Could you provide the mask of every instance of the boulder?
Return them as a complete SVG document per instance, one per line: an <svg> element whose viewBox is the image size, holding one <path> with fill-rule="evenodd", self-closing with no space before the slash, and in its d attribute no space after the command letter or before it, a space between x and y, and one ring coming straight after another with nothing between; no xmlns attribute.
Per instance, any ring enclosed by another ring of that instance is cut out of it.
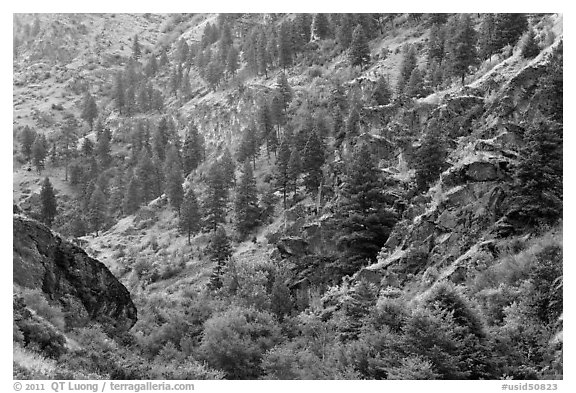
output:
<svg viewBox="0 0 576 393"><path fill-rule="evenodd" d="M120 330L129 330L137 320L137 311L128 291L102 263L88 256L84 250L54 233L45 225L20 215L14 215L13 224L13 283L21 287L41 290L49 299L57 301L62 305L63 310L74 325L78 325L88 317L88 319L111 325Z"/></svg>
<svg viewBox="0 0 576 393"><path fill-rule="evenodd" d="M302 238L294 236L284 237L279 240L276 245L280 253L283 258L287 258L293 256L299 257L308 254L308 242Z"/></svg>

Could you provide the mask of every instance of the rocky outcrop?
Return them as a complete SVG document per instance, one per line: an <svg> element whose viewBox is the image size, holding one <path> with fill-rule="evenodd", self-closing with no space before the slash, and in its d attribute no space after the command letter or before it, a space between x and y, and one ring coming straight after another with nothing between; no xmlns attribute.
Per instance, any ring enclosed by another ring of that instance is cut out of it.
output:
<svg viewBox="0 0 576 393"><path fill-rule="evenodd" d="M121 330L132 328L137 319L137 311L128 291L112 274L104 264L90 257L79 247L63 239L41 223L18 215L14 215L13 224L13 278L14 284L24 288L39 289L50 299L59 302L71 325L77 326L92 320L111 325Z"/></svg>

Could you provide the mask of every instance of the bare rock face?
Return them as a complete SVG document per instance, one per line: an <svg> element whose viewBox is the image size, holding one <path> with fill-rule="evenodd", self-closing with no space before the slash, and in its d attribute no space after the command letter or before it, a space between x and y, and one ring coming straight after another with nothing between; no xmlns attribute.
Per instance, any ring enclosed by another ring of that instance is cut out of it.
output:
<svg viewBox="0 0 576 393"><path fill-rule="evenodd" d="M128 291L112 274L104 264L88 256L84 250L55 234L43 224L20 215L14 215L13 224L13 283L25 288L39 289L51 299L59 301L67 317L67 323L78 326L91 320L111 325L120 330L129 330L137 320L137 311Z"/></svg>

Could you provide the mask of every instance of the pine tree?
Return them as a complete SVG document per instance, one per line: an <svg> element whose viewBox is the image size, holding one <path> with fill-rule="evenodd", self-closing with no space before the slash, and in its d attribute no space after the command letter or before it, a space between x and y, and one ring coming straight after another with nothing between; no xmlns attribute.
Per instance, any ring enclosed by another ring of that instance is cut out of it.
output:
<svg viewBox="0 0 576 393"><path fill-rule="evenodd" d="M497 48L496 37L496 25L495 18L494 14L489 13L483 15L481 24L479 30L478 38L479 56L483 59L491 59L492 55L496 52Z"/></svg>
<svg viewBox="0 0 576 393"><path fill-rule="evenodd" d="M536 57L540 53L540 49L536 40L534 30L530 28L528 32L525 39L522 44L521 53L524 58L530 59Z"/></svg>
<svg viewBox="0 0 576 393"><path fill-rule="evenodd" d="M93 123L98 114L98 109L95 101L91 94L87 92L84 98L82 114L81 116L89 125L91 131L93 128Z"/></svg>
<svg viewBox="0 0 576 393"><path fill-rule="evenodd" d="M135 59L139 59L141 56L141 47L139 42L138 35L135 35L133 39L132 53L132 57Z"/></svg>
<svg viewBox="0 0 576 393"><path fill-rule="evenodd" d="M328 38L330 32L329 29L329 22L326 14L319 13L321 14L315 14L313 21L312 28L313 34L320 39L324 39Z"/></svg>
<svg viewBox="0 0 576 393"><path fill-rule="evenodd" d="M219 226L213 235L208 250L209 257L217 264L214 268L210 283L213 288L220 288L222 284L221 278L225 268L226 262L232 255L232 249L224 227Z"/></svg>
<svg viewBox="0 0 576 393"><path fill-rule="evenodd" d="M392 92L387 80L383 75L377 81L372 94L372 99L376 105L386 105L390 103L392 96Z"/></svg>
<svg viewBox="0 0 576 393"><path fill-rule="evenodd" d="M396 88L399 95L403 95L405 87L408 83L413 70L417 67L416 51L414 46L412 45L405 54L401 66L400 75L397 84Z"/></svg>
<svg viewBox="0 0 576 393"><path fill-rule="evenodd" d="M107 203L105 195L97 185L91 195L88 209L88 213L91 225L93 230L95 230L97 237L99 231L105 223L106 219Z"/></svg>
<svg viewBox="0 0 576 393"><path fill-rule="evenodd" d="M204 153L204 146L203 141L194 122L190 120L185 138L182 155L184 174L186 175L193 171L203 161Z"/></svg>
<svg viewBox="0 0 576 393"><path fill-rule="evenodd" d="M190 244L190 238L192 234L198 233L201 227L200 223L201 219L200 212L196 196L192 189L190 189L186 192L181 208L181 212L179 220L179 224L180 230L187 234L188 238L188 244Z"/></svg>
<svg viewBox="0 0 576 393"><path fill-rule="evenodd" d="M424 81L421 72L417 66L412 72L407 86L405 90L405 95L410 98L416 98L420 97L424 95Z"/></svg>
<svg viewBox="0 0 576 393"><path fill-rule="evenodd" d="M283 204L285 211L287 206L286 202L286 198L289 184L288 169L291 154L288 140L285 137L280 145L280 146L276 162L275 175L275 182L277 187L282 191L283 195Z"/></svg>
<svg viewBox="0 0 576 393"><path fill-rule="evenodd" d="M421 143L421 147L416 151L416 181L418 190L423 191L434 181L437 180L444 168L445 164L446 150L437 126L430 126Z"/></svg>
<svg viewBox="0 0 576 393"><path fill-rule="evenodd" d="M322 142L316 133L312 132L306 144L304 151L304 156L302 169L305 174L304 183L309 192L316 192L321 184L323 175L322 172L322 166L325 160L324 153L325 149Z"/></svg>
<svg viewBox="0 0 576 393"><path fill-rule="evenodd" d="M282 103L284 112L285 113L292 99L293 93L291 88L289 84L285 73L281 72L278 76L275 89L279 94L282 99Z"/></svg>
<svg viewBox="0 0 576 393"><path fill-rule="evenodd" d="M455 76L459 76L463 86L465 77L468 72L470 66L474 65L477 61L476 44L476 32L473 27L472 22L468 14L463 14L460 18L453 36L449 43L450 50L449 51L450 55L449 56L450 68Z"/></svg>
<svg viewBox="0 0 576 393"><path fill-rule="evenodd" d="M256 136L256 126L253 120L248 127L244 129L239 147L237 153L236 152L237 159L241 164L248 160L252 159L253 163L253 168L255 171L255 160L259 152L259 144L258 140Z"/></svg>
<svg viewBox="0 0 576 393"><path fill-rule="evenodd" d="M350 111L348 117L346 121L346 130L345 130L347 138L351 138L359 135L360 129L360 115L358 109L354 106Z"/></svg>
<svg viewBox="0 0 576 393"><path fill-rule="evenodd" d="M53 188L51 182L47 176L42 183L42 187L40 192L41 210L40 214L42 222L46 224L49 227L51 227L55 217L57 214L57 203Z"/></svg>
<svg viewBox="0 0 576 393"><path fill-rule="evenodd" d="M337 28L336 36L338 44L343 51L349 48L352 41L353 19L352 14L343 14L341 19L340 24Z"/></svg>
<svg viewBox="0 0 576 393"><path fill-rule="evenodd" d="M287 174L288 182L288 189L292 190L294 194L297 192L298 182L299 177L302 172L302 164L300 155L297 149L293 148L291 149L290 158L288 164Z"/></svg>
<svg viewBox="0 0 576 393"><path fill-rule="evenodd" d="M430 36L428 42L428 62L436 61L440 64L443 60L445 55L445 29L438 24L434 24L430 30Z"/></svg>
<svg viewBox="0 0 576 393"><path fill-rule="evenodd" d="M23 130L21 134L21 146L22 144L21 150L27 160L30 160L32 156L32 148L37 135L36 132L27 125L26 125Z"/></svg>
<svg viewBox="0 0 576 393"><path fill-rule="evenodd" d="M163 68L167 65L169 65L169 60L165 48L163 48L161 52L159 63L159 66Z"/></svg>
<svg viewBox="0 0 576 393"><path fill-rule="evenodd" d="M117 108L120 114L122 114L125 106L125 90L124 83L121 72L118 72L116 76L115 90L114 95L114 100L115 98Z"/></svg>
<svg viewBox="0 0 576 393"><path fill-rule="evenodd" d="M273 126L269 107L266 102L264 98L261 98L259 104L257 112L257 119L260 137L260 139L266 141L266 146L268 157L270 157L270 153L273 149L273 146L269 143L274 141L271 136L272 133L276 134L275 133Z"/></svg>
<svg viewBox="0 0 576 393"><path fill-rule="evenodd" d="M86 137L82 139L82 143L81 148L82 153L85 157L89 157L93 155L94 149L94 145L90 138Z"/></svg>
<svg viewBox="0 0 576 393"><path fill-rule="evenodd" d="M235 202L236 228L241 237L245 237L258 223L258 219L259 213L256 183L250 163L246 162L244 165L242 174L237 191Z"/></svg>
<svg viewBox="0 0 576 393"><path fill-rule="evenodd" d="M349 54L349 59L352 66L362 66L370 61L370 51L365 33L361 25L357 25L353 33L352 40L350 45Z"/></svg>
<svg viewBox="0 0 576 393"><path fill-rule="evenodd" d="M292 56L293 58L292 47L290 41L291 36L289 22L285 21L280 25L280 30L277 38L278 42L277 44L278 52L278 62L279 66L284 70L292 65Z"/></svg>
<svg viewBox="0 0 576 393"><path fill-rule="evenodd" d="M97 155L99 165L103 168L106 168L110 163L112 159L111 154L111 134L109 129L104 129L103 131L97 134L97 141L95 149L96 157Z"/></svg>
<svg viewBox="0 0 576 393"><path fill-rule="evenodd" d="M183 183L184 179L183 178L181 166L179 162L177 149L175 147L171 147L166 158L165 168L164 172L166 179L166 193L171 206L180 214L180 211L184 196Z"/></svg>
<svg viewBox="0 0 576 393"><path fill-rule="evenodd" d="M286 315L287 315L291 312L293 303L290 291L286 283L286 274L281 272L277 271L274 277L274 280L271 291L271 301L270 308L273 313L277 316L280 321L283 321Z"/></svg>
<svg viewBox="0 0 576 393"><path fill-rule="evenodd" d="M526 132L526 145L523 151L516 171L517 187L517 198L514 215L524 222L534 226L545 224L552 225L562 218L563 204L563 129L561 124L542 119L538 119Z"/></svg>
<svg viewBox="0 0 576 393"><path fill-rule="evenodd" d="M67 115L65 119L64 123L60 131L60 137L58 140L63 158L65 163L65 180L68 181L68 167L71 160L76 154L76 148L78 137L78 125L76 119L73 115Z"/></svg>
<svg viewBox="0 0 576 393"><path fill-rule="evenodd" d="M147 77L151 77L155 75L158 71L158 65L156 57L154 54L151 54L149 59L145 67L145 73Z"/></svg>
<svg viewBox="0 0 576 393"><path fill-rule="evenodd" d="M229 50L228 50L226 62L226 69L228 73L232 76L234 76L239 68L239 57L238 50L233 46L231 46Z"/></svg>
<svg viewBox="0 0 576 393"><path fill-rule="evenodd" d="M222 169L223 180L224 180L226 187L230 188L234 186L236 182L235 173L235 168L236 170L235 164L231 156L229 149L226 146L225 148L220 161L220 165Z"/></svg>
<svg viewBox="0 0 576 393"><path fill-rule="evenodd" d="M219 224L225 223L226 213L226 208L228 201L228 188L225 181L222 167L219 162L215 162L210 168L207 180L207 187L206 198L204 202L205 221L208 228L215 230Z"/></svg>
<svg viewBox="0 0 576 393"><path fill-rule="evenodd" d="M503 13L501 14L497 14L495 20L495 49L498 50L508 45L514 46L527 28L528 26L526 15L521 13Z"/></svg>
<svg viewBox="0 0 576 393"><path fill-rule="evenodd" d="M42 134L38 134L36 137L32 146L32 161L38 172L40 174L45 165L45 159L47 155L47 142L45 136Z"/></svg>
<svg viewBox="0 0 576 393"><path fill-rule="evenodd" d="M383 181L379 170L367 144L362 144L355 151L346 173L343 195L345 203L341 206L337 215L340 232L338 242L341 246L342 256L338 264L342 274L351 274L368 261L374 261L378 253L386 241L397 219L396 215L387 201L386 196L383 192L387 184Z"/></svg>
<svg viewBox="0 0 576 393"><path fill-rule="evenodd" d="M257 54L258 74L264 74L266 79L268 72L270 60L270 56L267 50L267 39L266 35L264 31L262 31L259 36L257 46Z"/></svg>
<svg viewBox="0 0 576 393"><path fill-rule="evenodd" d="M135 171L135 174L138 179L141 189L141 197L143 203L147 203L160 195L160 182L158 176L157 169L152 160L150 152L148 149L142 149Z"/></svg>

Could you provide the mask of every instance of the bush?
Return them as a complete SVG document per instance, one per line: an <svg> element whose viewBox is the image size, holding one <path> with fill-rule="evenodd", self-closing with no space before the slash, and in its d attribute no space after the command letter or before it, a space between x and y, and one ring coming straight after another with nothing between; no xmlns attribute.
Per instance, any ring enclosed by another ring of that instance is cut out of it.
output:
<svg viewBox="0 0 576 393"><path fill-rule="evenodd" d="M35 311L37 315L41 316L48 321L58 329L63 331L65 328L64 314L61 309L48 303L48 302L40 290L34 289L26 289L22 291L22 296L26 305L31 309Z"/></svg>

